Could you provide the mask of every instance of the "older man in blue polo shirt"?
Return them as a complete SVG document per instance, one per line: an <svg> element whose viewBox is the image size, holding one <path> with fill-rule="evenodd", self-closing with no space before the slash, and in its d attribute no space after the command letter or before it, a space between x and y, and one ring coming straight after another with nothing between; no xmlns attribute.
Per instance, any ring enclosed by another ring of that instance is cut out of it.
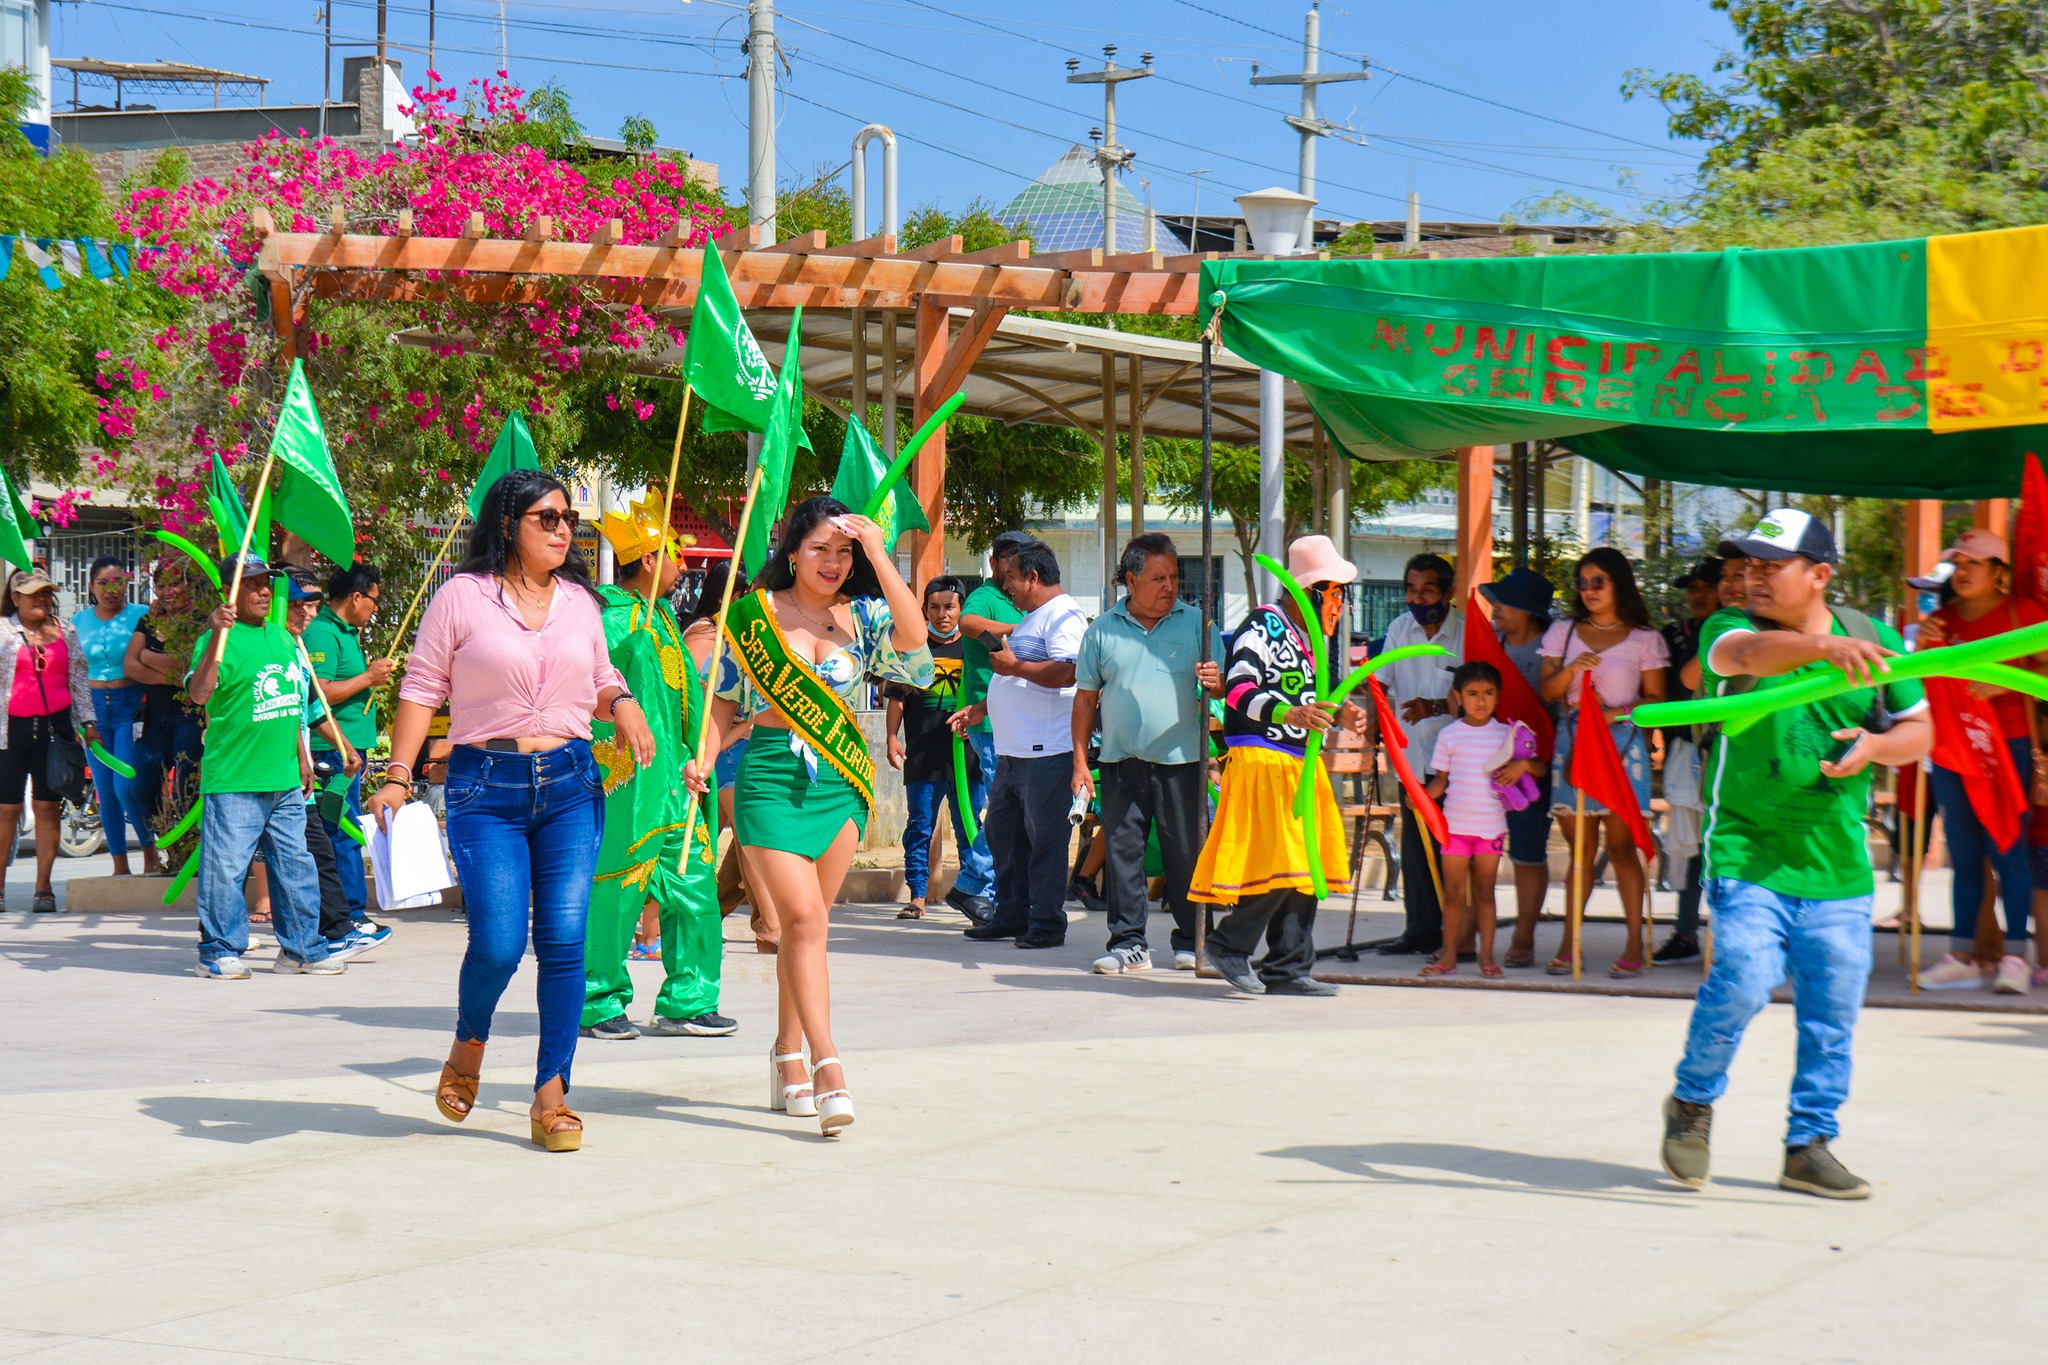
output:
<svg viewBox="0 0 2048 1365"><path fill-rule="evenodd" d="M1148 832L1157 831L1164 881L1164 901L1175 918L1171 939L1176 969L1195 969L1194 910L1186 895L1203 840L1207 790L1206 689L1220 694L1220 676L1214 663L1201 663L1201 612L1179 598L1178 556L1171 540L1161 533L1135 537L1121 555L1117 578L1127 595L1088 626L1077 658L1073 724L1075 793L1095 794L1086 751L1099 716L1101 727L1101 816L1108 844L1104 878L1110 933L1107 953L1092 965L1097 973L1115 974L1148 970L1153 966L1147 939L1148 900L1145 861Z"/></svg>

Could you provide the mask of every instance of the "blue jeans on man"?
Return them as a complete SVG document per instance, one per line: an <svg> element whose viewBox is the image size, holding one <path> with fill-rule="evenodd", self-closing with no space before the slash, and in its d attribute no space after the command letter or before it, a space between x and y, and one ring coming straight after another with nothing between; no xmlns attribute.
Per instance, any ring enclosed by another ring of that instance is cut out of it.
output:
<svg viewBox="0 0 2048 1365"><path fill-rule="evenodd" d="M929 852L940 805L949 806L961 864L954 886L967 895L989 898L994 884L993 862L985 832L978 828L972 843L967 838L955 783L951 780L912 781L905 784L908 813L904 837L906 883L912 898L925 899L929 886ZM986 808L985 783L972 780L968 786L968 802L978 811Z"/></svg>
<svg viewBox="0 0 2048 1365"><path fill-rule="evenodd" d="M1800 899L1745 882L1719 877L1707 885L1714 926L1714 955L1711 970L1696 996L1684 1055L1677 1069L1676 1098L1692 1104L1712 1104L1725 1092L1729 1069L1748 1023L1770 1002L1772 992L1789 978L1793 989L1797 1044L1785 1145L1792 1148L1839 1135L1838 1110L1849 1094L1853 1033L1872 970L1871 895L1835 900Z"/></svg>
<svg viewBox="0 0 2048 1365"><path fill-rule="evenodd" d="M249 947L249 916L243 888L255 853L261 852L268 874L273 910L273 925L281 953L310 964L328 957L328 942L319 931L320 890L318 869L306 843L307 808L302 790L295 788L275 793L216 792L205 795L201 823L200 866L198 874L199 957L203 963L242 955Z"/></svg>

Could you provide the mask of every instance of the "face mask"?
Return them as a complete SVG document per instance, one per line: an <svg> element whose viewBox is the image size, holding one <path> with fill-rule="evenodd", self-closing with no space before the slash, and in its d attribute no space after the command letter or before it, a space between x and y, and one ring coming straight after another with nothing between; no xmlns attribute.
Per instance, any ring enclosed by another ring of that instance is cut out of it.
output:
<svg viewBox="0 0 2048 1365"><path fill-rule="evenodd" d="M1427 627L1439 624L1448 616L1448 603L1440 601L1434 604L1413 603L1409 605L1409 611L1418 624Z"/></svg>

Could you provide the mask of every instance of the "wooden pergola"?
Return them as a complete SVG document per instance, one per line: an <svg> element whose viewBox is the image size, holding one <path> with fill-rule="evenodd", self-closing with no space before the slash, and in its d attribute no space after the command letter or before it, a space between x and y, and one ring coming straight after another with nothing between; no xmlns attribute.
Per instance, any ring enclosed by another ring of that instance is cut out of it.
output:
<svg viewBox="0 0 2048 1365"><path fill-rule="evenodd" d="M908 374L914 426L965 383L1011 310L1188 316L1198 311L1201 264L1219 254L1165 256L1157 252L1106 254L1098 249L1040 254L1023 241L969 253L957 236L905 252L891 235L829 247L822 231L768 244L752 227L723 238L719 252L740 307L751 312L802 308L848 314L847 332L866 338L869 314L881 313L883 334L894 337L898 314L910 314L913 342ZM270 287L274 325L287 360L296 352L296 334L311 299L406 300L459 298L476 302L518 303L538 299L548 278L575 277L593 281L603 298L655 310L687 310L695 303L705 251L684 246L680 230L653 244L625 245L620 220L610 220L591 241L562 241L544 216L520 239L487 237L482 214L472 214L460 238L416 235L409 211L402 211L394 233L350 233L339 211L323 233L281 232L261 208L252 223L262 239L257 265ZM1492 447L1475 447L1459 453L1459 562L1486 577L1491 560ZM912 466L912 485L933 527L944 525L945 437L943 427ZM916 535L911 550L915 582L944 572L942 535Z"/></svg>

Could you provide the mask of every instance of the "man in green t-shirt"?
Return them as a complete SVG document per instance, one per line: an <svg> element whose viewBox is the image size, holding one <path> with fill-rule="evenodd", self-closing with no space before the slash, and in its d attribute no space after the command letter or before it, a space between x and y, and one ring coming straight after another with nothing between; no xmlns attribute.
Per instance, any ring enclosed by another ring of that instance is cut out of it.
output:
<svg viewBox="0 0 2048 1365"><path fill-rule="evenodd" d="M1863 686L1828 700L1774 710L1740 734L1721 733L1711 743L1703 778L1707 801L1704 857L1714 938L1711 971L1697 994L1674 1092L1665 1103L1664 1170L1682 1184L1697 1187L1707 1180L1712 1103L1726 1090L1727 1073L1747 1026L1790 975L1799 1040L1780 1186L1832 1198L1865 1198L1871 1189L1828 1151L1850 1083L1852 1035L1873 965L1870 918L1874 887L1863 827L1874 763L1897 767L1922 759L1933 741L1921 686L1916 681L1886 682L1887 661L1904 649L1896 630L1825 602L1839 556L1828 528L1802 511L1773 510L1732 547L1746 556L1748 611L1722 610L1703 624L1700 643L1703 695L1770 690L1815 672L1838 669Z"/></svg>
<svg viewBox="0 0 2048 1365"><path fill-rule="evenodd" d="M362 632L375 617L381 598L381 575L375 565L359 562L334 573L326 585L326 601L304 632L303 643L323 696L349 746L367 754L377 741L379 726L373 702L374 691L388 680L396 666L392 659L368 660L362 642ZM381 944L391 930L368 921L365 871L361 848L343 834L338 823L322 819L336 852L337 871L356 931ZM315 732L312 742L316 770L323 782L343 770L342 756L325 735ZM363 828L362 777L359 771L346 786L344 813L358 828Z"/></svg>
<svg viewBox="0 0 2048 1365"><path fill-rule="evenodd" d="M334 976L344 969L318 930L319 873L306 844L307 795L312 791L313 769L303 730L305 678L295 637L280 623L269 620L275 577L280 573L252 555L242 561L240 585L233 602L217 607L194 649L187 693L206 715L201 781L203 806L198 883L199 960L195 973L207 979L245 979L251 974L240 958L248 950L249 924L243 889L254 853L261 849L268 872L279 949L274 971ZM232 582L237 566L232 558L221 565L222 583Z"/></svg>

